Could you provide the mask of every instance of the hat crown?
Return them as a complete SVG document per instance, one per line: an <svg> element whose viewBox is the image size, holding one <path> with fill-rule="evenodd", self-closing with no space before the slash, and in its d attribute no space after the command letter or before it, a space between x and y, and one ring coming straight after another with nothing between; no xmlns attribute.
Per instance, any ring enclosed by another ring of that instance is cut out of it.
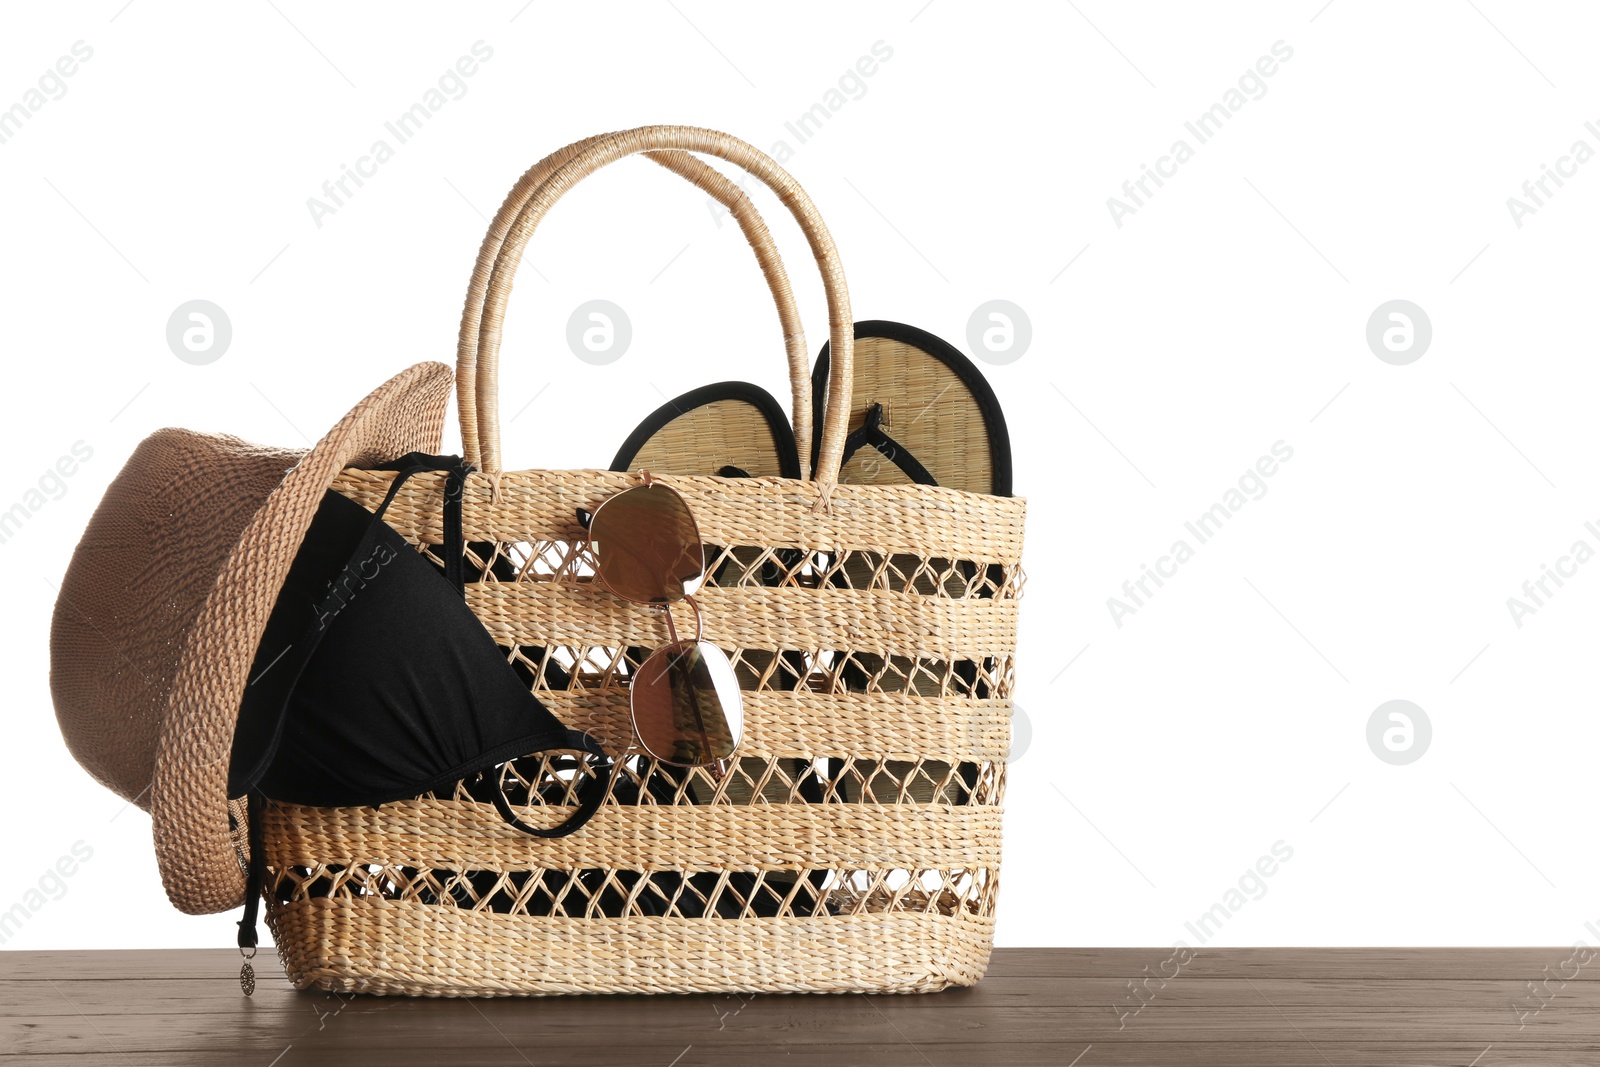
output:
<svg viewBox="0 0 1600 1067"><path fill-rule="evenodd" d="M58 722L69 749L90 774L124 798L147 808L161 725L186 634L246 525L305 452L260 446L231 436L171 428L156 431L138 446L107 489L74 552L57 597L50 637L52 695Z"/></svg>

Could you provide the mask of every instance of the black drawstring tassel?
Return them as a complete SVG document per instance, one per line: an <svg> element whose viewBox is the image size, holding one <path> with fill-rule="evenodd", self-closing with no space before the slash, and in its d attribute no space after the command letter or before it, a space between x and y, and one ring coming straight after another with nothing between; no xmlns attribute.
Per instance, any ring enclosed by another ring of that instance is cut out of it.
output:
<svg viewBox="0 0 1600 1067"><path fill-rule="evenodd" d="M250 961L254 958L258 944L257 922L266 869L263 821L266 798L261 792L253 791L247 795L247 839L250 857L247 869L246 897L243 916L238 922L238 946L244 959L239 976L242 993L247 997L253 994L256 984L254 970Z"/></svg>

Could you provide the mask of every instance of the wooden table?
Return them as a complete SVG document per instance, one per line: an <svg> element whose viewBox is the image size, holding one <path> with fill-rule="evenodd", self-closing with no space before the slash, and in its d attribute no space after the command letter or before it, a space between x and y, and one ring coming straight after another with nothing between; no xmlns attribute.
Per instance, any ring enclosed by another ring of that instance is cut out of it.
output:
<svg viewBox="0 0 1600 1067"><path fill-rule="evenodd" d="M259 1067L377 1063L387 1065L730 1065L983 1065L1265 1067L1600 1065L1600 956L1578 965L1571 949L1203 949L1163 985L1155 978L1135 991L1129 980L1162 973L1165 949L1014 949L997 951L989 975L978 987L925 996L604 997L459 1001L340 996L291 990L268 951L257 958L260 986L251 1000L238 992L236 952L216 951L0 952L0 1060L70 1067L82 1064ZM1547 980L1535 999L1527 983Z"/></svg>

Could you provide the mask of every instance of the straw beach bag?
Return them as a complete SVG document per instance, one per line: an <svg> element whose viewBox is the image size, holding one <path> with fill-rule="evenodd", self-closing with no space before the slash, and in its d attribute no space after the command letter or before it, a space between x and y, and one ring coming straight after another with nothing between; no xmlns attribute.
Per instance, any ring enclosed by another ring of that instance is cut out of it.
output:
<svg viewBox="0 0 1600 1067"><path fill-rule="evenodd" d="M591 732L620 763L610 796L587 826L565 839L535 839L512 830L468 784L375 809L268 804L264 820L267 918L293 983L341 991L439 996L623 992L929 991L977 982L988 966L997 894L1024 501L919 485L835 485L850 407L852 319L840 261L810 198L767 156L728 135L688 127L650 127L581 141L538 163L516 186L492 223L472 276L459 339L457 383L465 458L480 469L466 478L461 510L468 556L467 603L540 698L569 728ZM515 271L540 220L575 183L609 163L640 152L726 203L754 249L777 304L788 353L799 454L811 456L812 418L808 355L783 267L761 217L732 181L688 153L721 157L769 185L800 224L820 269L830 308L832 376L813 479L658 477L687 498L707 547L708 579L699 597L706 639L725 650L741 677L745 737L725 776L666 767L629 751L628 679L642 656L664 638L659 612L612 597L595 582L578 513L639 482L635 473L503 469L496 387L502 321ZM570 759L544 753L505 765L500 780L520 819L551 826L572 812L582 773ZM444 473L422 473L401 487L385 518L409 543L438 558ZM394 474L346 469L333 488L372 510L382 501Z"/></svg>

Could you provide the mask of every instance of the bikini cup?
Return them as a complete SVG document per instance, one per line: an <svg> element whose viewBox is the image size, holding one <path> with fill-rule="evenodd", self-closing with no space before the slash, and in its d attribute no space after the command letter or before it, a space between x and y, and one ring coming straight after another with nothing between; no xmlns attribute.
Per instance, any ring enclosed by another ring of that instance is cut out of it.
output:
<svg viewBox="0 0 1600 1067"><path fill-rule="evenodd" d="M448 563L460 556L460 498L446 498L446 572L444 576L381 518L402 483L419 470L451 469L456 483L466 472L453 457L406 456L387 497L375 515L331 489L324 497L299 550L265 630L241 706L230 763L229 796L256 794L279 801L320 806L380 805L439 790L522 755L567 749L602 758L601 746L589 734L568 730L529 690L464 600L459 570ZM536 837L565 836L583 825L598 806L605 790L590 787L574 815L555 828L528 827L515 818L498 787L491 792L503 819Z"/></svg>
<svg viewBox="0 0 1600 1067"><path fill-rule="evenodd" d="M240 949L257 947L256 921L266 874L264 810L270 801L326 806L377 806L445 788L457 781L479 777L504 822L541 839L567 836L585 825L600 807L612 780L600 743L586 733L568 730L532 695L465 601L461 487L470 469L457 458L412 453L388 466L398 472L375 514L330 489L324 496L296 555L258 646L241 705L230 757L229 797L247 797L249 859L244 914L238 924ZM516 816L490 769L515 758L555 749L580 753L594 761L590 775L573 774L576 810L556 827L531 827ZM418 472L448 470L443 506L443 575L382 519L403 483Z"/></svg>

